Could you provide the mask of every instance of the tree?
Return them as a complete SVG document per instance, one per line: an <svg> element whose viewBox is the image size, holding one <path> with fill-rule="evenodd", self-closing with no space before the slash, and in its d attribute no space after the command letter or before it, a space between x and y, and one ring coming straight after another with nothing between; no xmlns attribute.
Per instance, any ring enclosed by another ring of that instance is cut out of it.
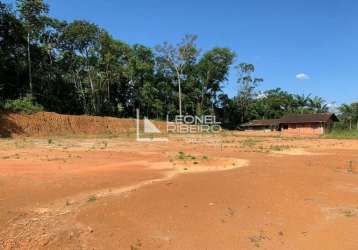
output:
<svg viewBox="0 0 358 250"><path fill-rule="evenodd" d="M14 99L25 94L26 91L23 82L27 82L27 75L25 61L26 63L26 40L24 39L25 31L20 20L18 20L14 12L10 8L0 1L0 73L0 102L4 102L7 99Z"/></svg>
<svg viewBox="0 0 358 250"><path fill-rule="evenodd" d="M300 95L294 95L295 103L295 109L297 109L299 113L303 113L307 111L305 110L308 110L310 102L310 95L305 96L304 94Z"/></svg>
<svg viewBox="0 0 358 250"><path fill-rule="evenodd" d="M315 113L321 113L328 112L328 107L323 98L316 96L314 98L310 98L309 101L309 109L313 111Z"/></svg>
<svg viewBox="0 0 358 250"><path fill-rule="evenodd" d="M297 113L297 105L296 107L294 96L285 91L284 91L279 88L268 90L260 94L254 101L253 108L252 106L253 111L252 112L255 119L273 119L279 118L288 113Z"/></svg>
<svg viewBox="0 0 358 250"><path fill-rule="evenodd" d="M36 40L39 36L39 32L40 33L44 27L44 14L47 14L49 10L48 6L41 0L17 0L17 7L20 13L20 17L27 33L27 48L28 64L29 86L31 96L33 93L32 75L31 58L31 52L30 48L32 40Z"/></svg>
<svg viewBox="0 0 358 250"><path fill-rule="evenodd" d="M350 104L343 104L338 108L340 113L339 116L340 120L343 125L344 126L350 128L348 129L352 129L352 123L356 123L356 128L358 131L358 103L354 103Z"/></svg>
<svg viewBox="0 0 358 250"><path fill-rule="evenodd" d="M86 110L90 113L96 113L98 110L98 106L96 100L96 92L94 80L96 76L95 67L98 58L97 49L99 46L100 35L102 31L94 24L84 21L80 21L76 20L66 26L63 31L61 38L63 52L65 53L66 60L70 60L73 72L72 78L82 98ZM86 85L87 81L89 84L90 101L91 105L87 106L86 96L88 95L88 90Z"/></svg>
<svg viewBox="0 0 358 250"><path fill-rule="evenodd" d="M185 78L185 68L189 65L195 62L197 56L199 52L195 44L197 37L196 35L186 35L180 43L175 46L168 43L164 43L163 45L155 47L158 54L158 59L163 61L167 65L169 70L175 75L178 87L179 109L179 115L182 116L182 93L181 86L182 82Z"/></svg>
<svg viewBox="0 0 358 250"><path fill-rule="evenodd" d="M252 73L254 73L255 69L254 65L246 63L241 63L235 68L237 68L239 76L238 81L237 81L239 85L239 91L237 99L238 103L238 106L241 112L241 123L242 123L248 120L249 116L248 117L248 112L253 99L255 95L255 89L258 85L259 83L263 82L263 78L254 78L252 77Z"/></svg>
<svg viewBox="0 0 358 250"><path fill-rule="evenodd" d="M214 111L213 105L217 96L217 93L221 91L221 86L222 82L227 80L227 77L229 72L229 68L232 63L235 56L234 52L227 48L214 48L203 55L197 66L198 79L200 84L200 105L199 103L200 110L199 114L206 113L205 108L211 107L212 114Z"/></svg>

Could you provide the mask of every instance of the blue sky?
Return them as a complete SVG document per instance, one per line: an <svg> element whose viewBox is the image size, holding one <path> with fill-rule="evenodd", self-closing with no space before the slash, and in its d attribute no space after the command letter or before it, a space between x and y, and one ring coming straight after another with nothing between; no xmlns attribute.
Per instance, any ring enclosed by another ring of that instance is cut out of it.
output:
<svg viewBox="0 0 358 250"><path fill-rule="evenodd" d="M253 63L256 67L257 75L265 80L259 89L263 90L278 87L296 93L301 93L321 96L329 102L335 101L339 104L345 102L358 101L358 1L352 0L290 0L274 0L270 1L260 0L243 1L237 0L175 0L46 0L50 7L52 16L70 21L76 19L84 19L95 23L109 31L115 37L131 44L139 43L149 46L154 46L165 41L176 43L187 33L199 35L198 45L205 51L215 46L229 47L237 53L236 63L243 62ZM237 93L236 74L233 68L224 91L231 96ZM295 76L301 74L301 80Z"/></svg>

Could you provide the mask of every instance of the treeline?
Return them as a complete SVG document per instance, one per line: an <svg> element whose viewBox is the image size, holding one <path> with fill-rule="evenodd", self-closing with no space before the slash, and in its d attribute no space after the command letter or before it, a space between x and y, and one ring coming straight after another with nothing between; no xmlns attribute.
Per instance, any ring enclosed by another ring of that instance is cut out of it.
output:
<svg viewBox="0 0 358 250"><path fill-rule="evenodd" d="M235 128L241 123L252 119L269 118L277 118L288 112L325 112L329 109L323 98L295 95L277 88L259 94L255 88L264 80L254 76L255 69L252 64L242 63L235 66L239 76L237 82L239 91L235 97L229 98L223 91L223 87L226 82L230 68L235 65L236 55L231 49L218 47L202 52L196 43L197 39L196 35L187 35L176 45L166 43L150 48L139 44L131 45L112 37L107 31L93 23L81 20L70 22L55 19L48 15L49 7L41 0L17 0L15 9L0 1L0 102L4 108L13 110L26 108L33 104L36 110L43 109L60 113L73 114L107 115L121 117L134 117L136 108L140 108L146 116L163 120L167 115L186 114L201 115L214 113L227 128Z"/></svg>

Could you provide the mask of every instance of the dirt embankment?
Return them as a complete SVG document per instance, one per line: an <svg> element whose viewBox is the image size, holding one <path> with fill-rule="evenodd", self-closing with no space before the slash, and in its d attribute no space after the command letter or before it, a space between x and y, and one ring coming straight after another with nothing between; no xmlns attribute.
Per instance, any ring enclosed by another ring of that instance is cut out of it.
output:
<svg viewBox="0 0 358 250"><path fill-rule="evenodd" d="M106 134L110 135L135 133L136 129L136 119L123 119L111 117L90 116L84 115L62 115L50 112L40 112L31 115L12 113L8 113L0 114L0 137L32 136L72 135L79 135L83 134L92 135L102 135ZM162 128L166 125L162 122L154 122L157 127Z"/></svg>

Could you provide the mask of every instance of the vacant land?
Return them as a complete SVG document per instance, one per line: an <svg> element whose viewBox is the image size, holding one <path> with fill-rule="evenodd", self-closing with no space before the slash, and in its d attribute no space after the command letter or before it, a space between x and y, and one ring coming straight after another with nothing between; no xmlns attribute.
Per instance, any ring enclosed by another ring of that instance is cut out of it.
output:
<svg viewBox="0 0 358 250"><path fill-rule="evenodd" d="M0 139L0 249L123 249L127 250L156 249L347 249L358 249L358 241L355 236L358 229L358 140L303 139L243 136L239 133L213 136L172 137L168 142L154 142L140 143L131 138L67 138L63 137Z"/></svg>

